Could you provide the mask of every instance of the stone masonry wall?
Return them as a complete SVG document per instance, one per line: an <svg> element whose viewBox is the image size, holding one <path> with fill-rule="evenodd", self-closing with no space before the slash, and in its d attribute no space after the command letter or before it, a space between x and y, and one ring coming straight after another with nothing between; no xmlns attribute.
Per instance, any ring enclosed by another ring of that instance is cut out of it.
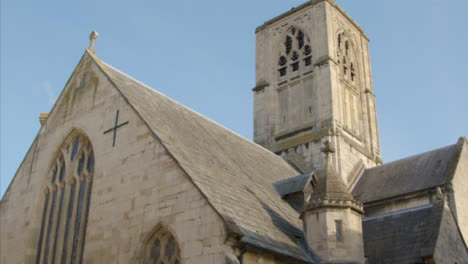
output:
<svg viewBox="0 0 468 264"><path fill-rule="evenodd" d="M455 203L456 211L456 215L458 219L458 224L462 233L465 243L468 243L468 210L467 212L468 204L468 144L466 140L462 139L465 142L462 142L462 148L458 165L455 171L455 174L452 182L452 186L454 191Z"/></svg>
<svg viewBox="0 0 468 264"><path fill-rule="evenodd" d="M460 236L456 226L456 223L450 211L449 207L446 202L443 210L444 210L440 226L439 234L433 258L435 261L435 263L459 263L457 264L467 263L468 259L468 250L462 240L462 237Z"/></svg>
<svg viewBox="0 0 468 264"><path fill-rule="evenodd" d="M35 143L27 155L14 180L1 202L1 229L0 263L34 263L44 200L43 190L46 183L49 169L59 147L70 132L77 130L86 135L92 143L95 157L95 169L84 255L84 263L137 263L143 260L145 242L159 223L166 226L173 234L179 244L183 263L222 263L224 259L223 251L226 234L223 222L189 178L155 138L144 123L85 54L52 112L46 124L41 130ZM120 111L119 122L129 121L128 125L118 128L115 147L112 146L112 134L102 134L105 130L113 126L117 109Z"/></svg>

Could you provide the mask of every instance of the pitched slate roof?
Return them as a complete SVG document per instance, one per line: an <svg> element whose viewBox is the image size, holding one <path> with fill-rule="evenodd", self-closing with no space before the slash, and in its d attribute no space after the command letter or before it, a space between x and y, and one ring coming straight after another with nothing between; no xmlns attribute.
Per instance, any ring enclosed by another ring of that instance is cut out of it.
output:
<svg viewBox="0 0 468 264"><path fill-rule="evenodd" d="M363 233L365 253L369 263L391 263L395 264L402 263L420 263L423 259L423 257L432 256L439 232L440 224L443 211L443 206L439 205L430 205L403 211L381 216L368 218L363 218Z"/></svg>
<svg viewBox="0 0 468 264"><path fill-rule="evenodd" d="M284 197L285 195L295 193L303 190L308 181L308 179L315 173L313 172L309 173L308 173L293 177L279 181L274 183L275 190L276 190L279 196Z"/></svg>
<svg viewBox="0 0 468 264"><path fill-rule="evenodd" d="M449 172L450 163L456 153L456 145L452 145L424 153L368 169L364 172L361 178L356 185L352 192L353 196L359 201L363 203L380 200L400 195L419 191L444 184Z"/></svg>
<svg viewBox="0 0 468 264"><path fill-rule="evenodd" d="M264 148L232 132L227 129L104 63L92 54L90 55L98 66L148 126L182 168L221 216L232 231L240 234L244 242L281 254L289 256L311 263L310 259L300 245L303 240L302 224L297 213L277 195L272 183L297 175L297 172L282 159Z"/></svg>

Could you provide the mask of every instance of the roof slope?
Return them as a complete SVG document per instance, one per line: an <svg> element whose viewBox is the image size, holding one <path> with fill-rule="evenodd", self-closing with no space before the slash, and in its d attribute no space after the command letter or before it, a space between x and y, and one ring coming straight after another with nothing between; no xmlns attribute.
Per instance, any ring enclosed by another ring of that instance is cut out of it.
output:
<svg viewBox="0 0 468 264"><path fill-rule="evenodd" d="M417 208L408 209L375 217L363 218L363 233L365 253L369 263L390 263L394 264L417 263L422 263L423 258L439 258L434 262L441 263L461 263L468 258L468 250L464 243L454 217L450 209L444 200L435 200L432 204L428 204Z"/></svg>
<svg viewBox="0 0 468 264"><path fill-rule="evenodd" d="M295 240L296 236L302 237L302 224L294 210L275 193L272 183L297 175L297 172L279 157L258 145L232 132L117 70L99 60L94 55L90 54L98 65L116 88L136 111L206 197L231 228L243 235L243 240L260 247L282 254L309 261L307 256Z"/></svg>
<svg viewBox="0 0 468 264"><path fill-rule="evenodd" d="M451 145L445 147L396 161L380 166L368 169L363 174L363 175L353 190L352 195L359 201L363 203L380 200L396 196L414 192L442 185L445 183L449 171L450 163L456 153L456 145Z"/></svg>
<svg viewBox="0 0 468 264"><path fill-rule="evenodd" d="M311 172L309 173L308 173L297 176L276 182L274 184L275 189L277 192L279 196L283 197L286 195L302 191L305 187L309 179L314 173L315 172Z"/></svg>
<svg viewBox="0 0 468 264"><path fill-rule="evenodd" d="M403 211L385 216L374 217L367 219L363 218L363 233L365 253L369 263L420 263L423 257L432 255L437 241L443 209L443 205L429 205L416 209Z"/></svg>

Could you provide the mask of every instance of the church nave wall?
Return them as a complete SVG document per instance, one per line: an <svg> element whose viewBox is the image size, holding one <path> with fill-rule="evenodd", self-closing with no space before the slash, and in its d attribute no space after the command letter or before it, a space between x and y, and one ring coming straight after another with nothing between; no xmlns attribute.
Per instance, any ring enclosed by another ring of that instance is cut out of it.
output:
<svg viewBox="0 0 468 264"><path fill-rule="evenodd" d="M1 202L1 250L0 263L36 263L36 257L45 199L44 188L49 182L49 173L52 163L69 135L77 132L88 138L92 145L95 159L93 182L90 198L89 212L84 247L83 263L145 263L150 256L147 251L149 241L158 226L168 230L177 243L182 263L221 263L224 259L226 233L223 221L190 179L160 143L134 110L113 86L86 52L62 93L21 166L14 181ZM69 157L70 153L64 151L64 158ZM60 253L54 258L59 259Z"/></svg>

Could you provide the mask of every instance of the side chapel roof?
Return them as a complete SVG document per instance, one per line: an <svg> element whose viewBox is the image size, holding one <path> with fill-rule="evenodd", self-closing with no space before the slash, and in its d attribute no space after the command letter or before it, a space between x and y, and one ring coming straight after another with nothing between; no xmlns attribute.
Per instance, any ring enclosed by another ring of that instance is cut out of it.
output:
<svg viewBox="0 0 468 264"><path fill-rule="evenodd" d="M365 203L381 200L401 195L415 192L443 185L448 180L450 168L455 165L451 163L456 161L455 156L460 154L456 150L457 143L441 148L385 164L381 166L371 168L366 170L352 191L353 196L360 202Z"/></svg>
<svg viewBox="0 0 468 264"><path fill-rule="evenodd" d="M231 232L239 233L245 243L310 263L311 259L301 245L305 245L303 236L302 225L297 212L279 197L274 190L273 183L299 174L280 157L258 145L240 136L147 86L99 60L95 55L87 52L114 86L134 109L165 147L224 220Z"/></svg>
<svg viewBox="0 0 468 264"><path fill-rule="evenodd" d="M417 263L427 256L432 256L439 232L440 224L443 210L443 206L437 205L433 206L429 205L396 213L363 219L363 236L364 240L365 254L368 259L369 263L383 263L383 260L393 263Z"/></svg>
<svg viewBox="0 0 468 264"><path fill-rule="evenodd" d="M425 258L431 258L435 256L444 258L451 255L461 260L468 258L468 249L464 243L455 219L445 200L436 200L431 204L373 217L363 218L362 222L363 226L364 250L369 263L422 263ZM453 249L448 253L446 247Z"/></svg>

